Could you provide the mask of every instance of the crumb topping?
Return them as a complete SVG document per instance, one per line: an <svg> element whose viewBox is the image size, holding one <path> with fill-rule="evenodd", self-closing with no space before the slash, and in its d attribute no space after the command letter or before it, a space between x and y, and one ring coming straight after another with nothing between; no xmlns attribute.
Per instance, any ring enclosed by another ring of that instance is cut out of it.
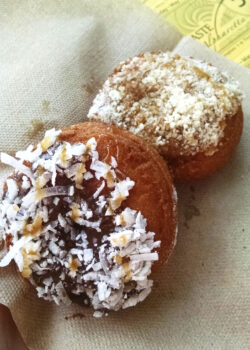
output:
<svg viewBox="0 0 250 350"><path fill-rule="evenodd" d="M159 259L157 251L161 241L154 242L154 233L146 230L147 222L141 213L126 207L125 202L135 183L129 178L122 178L115 159L111 157L110 164L100 161L96 147L97 143L93 137L86 144L78 143L72 145L57 138L60 132L53 129L46 132L44 139L37 147L30 146L24 151L17 152L15 158L2 152L1 161L14 167L15 171L6 181L0 206L0 224L5 242L11 240L6 253L0 263L0 267L6 266L14 259L23 277L28 279L35 287L38 295L46 300L69 304L74 301L90 305L96 310L116 310L133 306L147 297L151 290L153 283L149 278L153 262ZM100 317L103 311L95 311L95 317Z"/></svg>
<svg viewBox="0 0 250 350"><path fill-rule="evenodd" d="M182 58L175 54L159 52L161 53L147 53L133 58L121 64L108 79L96 97L88 114L89 119L100 120L107 123L113 123L145 138L155 145L178 149L181 155L193 155L200 151L211 156L215 152L223 136L227 118L234 116L240 105L242 98L242 94L239 88L239 83L226 73L220 71L215 67L205 62L186 57Z"/></svg>

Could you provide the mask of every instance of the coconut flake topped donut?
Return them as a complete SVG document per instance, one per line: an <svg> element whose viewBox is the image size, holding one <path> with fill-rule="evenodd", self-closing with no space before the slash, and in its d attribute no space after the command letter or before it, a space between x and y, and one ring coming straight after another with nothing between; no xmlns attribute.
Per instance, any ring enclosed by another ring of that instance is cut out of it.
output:
<svg viewBox="0 0 250 350"><path fill-rule="evenodd" d="M238 82L226 73L221 72L215 67L205 62L169 53L158 52L142 54L126 61L121 63L114 71L104 84L102 89L96 97L87 116L92 120L98 120L108 123L112 123L129 130L157 146L160 152L167 158L194 156L200 153L209 157L218 151L225 135L225 130L230 119L234 117L240 109L242 97Z"/></svg>
<svg viewBox="0 0 250 350"><path fill-rule="evenodd" d="M97 123L84 123L59 131L53 129L46 132L44 139L36 147L30 146L24 151L17 152L15 158L3 153L0 161L14 167L15 171L5 182L2 201L0 205L0 225L3 231L3 238L6 244L6 254L0 263L0 267L5 267L14 259L23 277L28 279L36 288L38 296L50 301L54 300L57 304L75 301L93 306L95 310L109 309L116 310L133 306L147 297L151 290L153 282L149 277L153 263L158 260L161 264L166 260L174 246L176 232L175 193L168 171L164 168L164 163L154 150L145 146L141 140L122 130ZM134 169L133 161L126 158L132 150L135 157L140 156L142 161L138 163L142 170L144 165L151 167L151 174L145 176L146 183L152 181L161 188L155 192L164 191L160 211L165 212L165 219L159 225L156 211L152 207L152 218L143 217L149 213L148 203L144 203L143 196L148 197L154 202L154 194L144 194L142 182ZM156 171L161 178L165 170L164 180L156 178ZM169 225L164 230L163 225Z"/></svg>

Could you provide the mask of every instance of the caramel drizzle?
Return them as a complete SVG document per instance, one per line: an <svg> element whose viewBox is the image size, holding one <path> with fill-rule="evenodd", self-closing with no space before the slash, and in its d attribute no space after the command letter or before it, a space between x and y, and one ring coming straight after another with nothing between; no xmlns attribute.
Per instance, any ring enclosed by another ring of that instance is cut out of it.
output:
<svg viewBox="0 0 250 350"><path fill-rule="evenodd" d="M106 179L108 188L113 188L115 184L114 177L110 170L109 170L106 175Z"/></svg>
<svg viewBox="0 0 250 350"><path fill-rule="evenodd" d="M80 215L79 208L78 204L74 204L73 208L72 209L71 217L73 221L77 222L78 218L79 220Z"/></svg>
<svg viewBox="0 0 250 350"><path fill-rule="evenodd" d="M125 234L123 234L118 238L112 238L112 241L115 245L120 246L125 246L127 243L127 239Z"/></svg>
<svg viewBox="0 0 250 350"><path fill-rule="evenodd" d="M25 249L22 249L23 265L23 269L21 273L24 278L28 278L32 273L32 271L30 267L31 263L35 260L37 260L39 259L39 255L38 252L31 250L27 253Z"/></svg>
<svg viewBox="0 0 250 350"><path fill-rule="evenodd" d="M114 199L111 199L110 202L110 206L109 204L110 209L112 212L118 208L119 208L122 202L125 198L120 194Z"/></svg>
<svg viewBox="0 0 250 350"><path fill-rule="evenodd" d="M116 256L114 258L115 262L120 265L122 265L122 267L124 271L124 276L122 278L123 282L126 283L130 281L132 277L132 272L130 266L130 261L128 257L122 257L118 254L116 254Z"/></svg>
<svg viewBox="0 0 250 350"><path fill-rule="evenodd" d="M35 199L39 201L43 199L45 197L45 193L44 189L41 188L41 184L40 183L41 179L39 176L35 181L35 188L36 190Z"/></svg>
<svg viewBox="0 0 250 350"><path fill-rule="evenodd" d="M82 185L84 174L86 171L85 161L86 161L84 157L83 160L83 161L79 166L76 172L75 179L76 188L81 189L83 188Z"/></svg>
<svg viewBox="0 0 250 350"><path fill-rule="evenodd" d="M74 259L73 258L69 265L70 270L73 270L71 271L76 272L78 268L80 265L80 264L77 258Z"/></svg>
<svg viewBox="0 0 250 350"><path fill-rule="evenodd" d="M45 136L41 142L40 145L43 153L47 151L49 147L50 147L54 144L53 143L50 137L49 136Z"/></svg>
<svg viewBox="0 0 250 350"><path fill-rule="evenodd" d="M24 228L23 226L22 232L24 236L28 236L37 237L40 233L42 230L42 219L38 214L35 219L33 223L29 224L25 223Z"/></svg>
<svg viewBox="0 0 250 350"><path fill-rule="evenodd" d="M65 144L63 144L63 146L62 150L60 154L60 159L62 164L65 165L66 165L67 161L67 150Z"/></svg>
<svg viewBox="0 0 250 350"><path fill-rule="evenodd" d="M121 214L120 217L120 225L122 226L126 226L127 223L126 222L123 214Z"/></svg>

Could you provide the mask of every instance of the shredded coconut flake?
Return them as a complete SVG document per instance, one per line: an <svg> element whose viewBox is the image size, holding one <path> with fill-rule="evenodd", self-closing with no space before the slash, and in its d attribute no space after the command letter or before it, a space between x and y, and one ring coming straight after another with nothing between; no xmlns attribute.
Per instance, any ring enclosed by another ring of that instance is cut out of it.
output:
<svg viewBox="0 0 250 350"><path fill-rule="evenodd" d="M1 162L7 165L9 165L13 167L17 171L24 174L33 182L33 175L31 171L27 166L23 165L21 161L19 161L13 157L12 157L5 153L1 153Z"/></svg>
<svg viewBox="0 0 250 350"><path fill-rule="evenodd" d="M93 314L94 317L97 318L101 318L102 317L104 313L100 311L95 311Z"/></svg>

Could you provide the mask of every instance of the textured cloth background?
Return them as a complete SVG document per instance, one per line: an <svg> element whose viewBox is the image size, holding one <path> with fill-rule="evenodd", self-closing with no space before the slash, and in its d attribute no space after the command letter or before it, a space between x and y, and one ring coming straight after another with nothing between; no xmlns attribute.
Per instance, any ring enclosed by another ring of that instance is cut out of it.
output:
<svg viewBox="0 0 250 350"><path fill-rule="evenodd" d="M27 1L9 0L0 2L0 151L14 152L25 147L31 142L35 144L41 137L44 129L72 124L83 120L98 89L117 63L140 52L172 49L179 53L206 59L229 71L240 80L246 95L244 103L245 125L242 141L233 159L219 174L202 182L178 187L179 199L179 235L176 249L169 262L155 277L155 288L147 300L135 308L111 314L101 319L92 318L92 311L76 306L58 307L37 298L29 284L22 280L13 265L0 271L0 301L9 306L27 345L33 350L98 349L110 350L145 349L197 350L204 349L242 350L250 348L250 245L249 226L250 184L249 180L250 162L249 150L250 138L250 71L218 55L189 38L181 39L179 34L149 10L134 1L124 0L87 1L67 0ZM10 169L0 166L1 181Z"/></svg>

